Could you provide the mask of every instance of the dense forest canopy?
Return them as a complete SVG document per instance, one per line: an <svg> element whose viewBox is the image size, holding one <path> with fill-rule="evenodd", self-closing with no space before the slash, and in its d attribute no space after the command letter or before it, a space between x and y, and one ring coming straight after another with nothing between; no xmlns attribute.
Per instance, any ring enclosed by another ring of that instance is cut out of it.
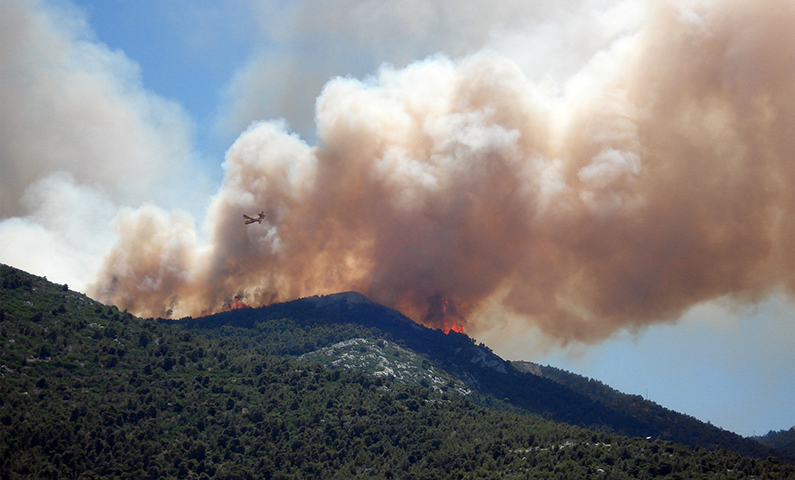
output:
<svg viewBox="0 0 795 480"><path fill-rule="evenodd" d="M370 301L354 291L337 294L309 297L266 307L233 310L206 317L159 321L181 326L188 331L221 341L232 341L241 347L267 353L318 359L321 352L336 342L358 339L375 342L385 339L420 355L426 361L418 370L421 377L433 368L463 380L473 391L507 402L523 411L533 412L554 420L589 428L596 428L631 436L658 438L713 449L720 447L745 455L763 458L774 455L793 461L793 453L777 452L766 446L692 417L665 408L636 395L623 394L595 380L554 368L519 362L507 362L498 356L487 346L462 333L425 328L396 311ZM340 351L335 354L358 360L341 362L349 367L356 363L370 374L379 375L386 369L363 361L364 357L379 357L381 363L388 364L387 349L379 348L371 355L365 346L363 351ZM332 366L340 362L327 358L323 365ZM436 382L428 378L426 386Z"/></svg>
<svg viewBox="0 0 795 480"><path fill-rule="evenodd" d="M776 458L756 459L719 449L694 448L667 441L632 437L565 424L512 408L497 399L487 402L451 389L446 391L367 374L360 370L333 369L279 352L248 348L235 339L211 338L177 326L142 319L16 269L0 265L0 478L596 478L793 478L794 467ZM326 344L333 344L346 328L358 329L356 334L373 335L367 328L328 325Z"/></svg>

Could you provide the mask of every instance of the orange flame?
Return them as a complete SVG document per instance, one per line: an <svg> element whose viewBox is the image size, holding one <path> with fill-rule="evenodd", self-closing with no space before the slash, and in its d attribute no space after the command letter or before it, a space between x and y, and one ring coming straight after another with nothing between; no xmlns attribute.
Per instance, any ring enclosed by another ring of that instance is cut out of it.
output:
<svg viewBox="0 0 795 480"><path fill-rule="evenodd" d="M450 299L440 295L432 298L437 302L437 317L442 323L441 329L445 334L449 334L452 331L458 333L464 333L464 326L462 322L463 319L458 315L454 304L452 304Z"/></svg>
<svg viewBox="0 0 795 480"><path fill-rule="evenodd" d="M244 308L250 308L250 306L244 303L240 295L236 295L233 299L233 300L229 302L229 310L234 310Z"/></svg>
<svg viewBox="0 0 795 480"><path fill-rule="evenodd" d="M452 331L458 333L464 333L464 326L453 321L445 320L442 330L445 334L449 334Z"/></svg>

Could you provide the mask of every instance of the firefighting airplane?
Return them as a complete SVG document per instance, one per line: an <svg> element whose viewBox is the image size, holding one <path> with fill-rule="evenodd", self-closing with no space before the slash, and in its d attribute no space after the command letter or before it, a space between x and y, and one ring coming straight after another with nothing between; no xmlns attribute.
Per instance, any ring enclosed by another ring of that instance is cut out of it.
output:
<svg viewBox="0 0 795 480"><path fill-rule="evenodd" d="M258 217L252 217L245 214L243 214L243 216L245 220L245 224L248 225L256 222L261 224L265 217L264 211L263 211L258 214Z"/></svg>

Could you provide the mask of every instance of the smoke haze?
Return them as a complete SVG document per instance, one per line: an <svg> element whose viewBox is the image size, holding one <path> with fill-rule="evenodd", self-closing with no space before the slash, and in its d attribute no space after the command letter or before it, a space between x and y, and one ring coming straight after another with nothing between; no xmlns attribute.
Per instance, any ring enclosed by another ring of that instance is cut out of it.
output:
<svg viewBox="0 0 795 480"><path fill-rule="evenodd" d="M620 28L560 84L527 73L527 67L544 68L494 48L469 55L436 55L400 67L382 66L376 75L360 80L341 76L326 83L315 106L317 145L309 146L280 121L253 123L227 151L224 181L209 207L204 243L190 217L151 206L122 212L114 223L118 237L90 291L97 298L148 317L211 314L238 294L246 304L258 305L309 295L355 289L432 326L441 326L438 302L448 300L473 334L503 320L531 324L559 343L597 341L622 330L675 319L695 305L717 298L752 304L777 291L795 295L795 147L795 44L793 3L786 0L724 2L655 2L638 31L627 33ZM516 46L517 32L490 36L489 42ZM243 226L242 214L266 213L264 223Z"/></svg>
<svg viewBox="0 0 795 480"><path fill-rule="evenodd" d="M118 202L140 202L142 198L156 199L164 178L169 180L189 163L191 122L178 105L146 92L141 85L139 68L120 52L115 52L93 41L84 19L66 6L50 15L45 14L37 1L3 2L0 20L2 27L1 56L3 75L0 85L0 103L4 120L0 135L0 156L3 160L0 182L0 218L25 214L25 207L19 202L26 188L40 179L59 172L68 172L77 182L92 186L100 186Z"/></svg>
<svg viewBox="0 0 795 480"><path fill-rule="evenodd" d="M539 330L556 343L593 342L660 322L670 322L707 301L750 306L773 295L795 296L795 4L790 0L736 0L500 2L416 1L411 6L372 1L321 2L313 0L282 6L252 1L251 15L260 30L260 47L230 80L216 129L237 136L226 154L223 183L212 198L192 144L194 125L179 105L145 90L136 62L96 41L83 14L65 1L0 2L0 261L55 277L104 301L144 316L192 316L218 311L233 302L255 306L310 295L356 290L435 328L462 324L470 334ZM244 225L242 215L267 214L263 224Z"/></svg>
<svg viewBox="0 0 795 480"><path fill-rule="evenodd" d="M79 289L89 284L115 240L109 226L120 206L154 202L186 207L206 203L207 183L201 171L194 166L190 135L193 124L178 104L144 90L138 66L119 51L113 51L95 40L82 13L67 3L23 0L0 3L0 212L0 260L38 273L44 272ZM190 185L175 180L186 176L189 170L192 181Z"/></svg>
<svg viewBox="0 0 795 480"><path fill-rule="evenodd" d="M618 39L635 33L642 27L648 8L647 2L628 0L561 0L554 2L528 2L521 0L507 0L496 3L485 0L414 0L398 3L367 0L348 0L331 3L320 0L306 0L284 4L252 0L252 19L260 27L259 50L248 64L237 72L227 91L227 101L222 107L226 112L218 121L218 130L233 139L253 122L270 118L284 118L305 138L315 139L314 107L316 98L328 80L336 76L367 77L385 63L402 69L414 61L443 52L451 58L461 58L482 50L498 52L514 61L532 81L547 84L563 84L596 54Z"/></svg>

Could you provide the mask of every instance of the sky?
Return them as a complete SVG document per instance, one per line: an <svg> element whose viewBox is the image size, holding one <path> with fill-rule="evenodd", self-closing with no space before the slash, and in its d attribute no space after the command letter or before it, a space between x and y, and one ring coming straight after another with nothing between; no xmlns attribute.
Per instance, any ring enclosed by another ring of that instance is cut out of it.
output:
<svg viewBox="0 0 795 480"><path fill-rule="evenodd" d="M253 305L355 289L434 328L456 323L506 359L535 361L582 374L745 436L795 426L795 35L795 2L722 0L623 1L619 0L511 1L295 1L11 0L0 6L0 260L145 316L193 316L220 310L237 295ZM241 214L265 211L267 221L245 228Z"/></svg>

